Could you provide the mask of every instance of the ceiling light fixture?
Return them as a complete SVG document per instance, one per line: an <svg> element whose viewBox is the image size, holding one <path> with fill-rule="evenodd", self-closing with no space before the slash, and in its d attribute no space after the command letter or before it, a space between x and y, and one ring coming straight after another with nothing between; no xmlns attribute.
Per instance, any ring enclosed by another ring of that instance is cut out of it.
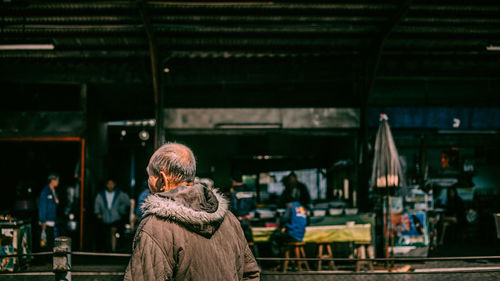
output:
<svg viewBox="0 0 500 281"><path fill-rule="evenodd" d="M139 138L143 141L147 141L150 137L150 135L148 131L144 130L143 130L139 132Z"/></svg>
<svg viewBox="0 0 500 281"><path fill-rule="evenodd" d="M0 50L52 50L56 47L52 44L7 44L3 45L0 45Z"/></svg>
<svg viewBox="0 0 500 281"><path fill-rule="evenodd" d="M486 47L486 50L489 51L500 51L500 46L490 45Z"/></svg>

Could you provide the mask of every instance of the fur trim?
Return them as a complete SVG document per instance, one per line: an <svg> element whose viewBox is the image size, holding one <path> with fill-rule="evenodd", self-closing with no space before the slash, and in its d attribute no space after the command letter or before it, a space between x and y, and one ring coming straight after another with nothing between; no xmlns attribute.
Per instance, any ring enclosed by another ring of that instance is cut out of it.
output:
<svg viewBox="0 0 500 281"><path fill-rule="evenodd" d="M146 198L141 208L145 217L151 215L189 225L203 225L221 222L224 218L228 210L229 203L217 190L213 189L211 190L216 197L218 202L218 207L216 211L212 213L210 213L203 211L196 211L182 204L168 198L151 195Z"/></svg>

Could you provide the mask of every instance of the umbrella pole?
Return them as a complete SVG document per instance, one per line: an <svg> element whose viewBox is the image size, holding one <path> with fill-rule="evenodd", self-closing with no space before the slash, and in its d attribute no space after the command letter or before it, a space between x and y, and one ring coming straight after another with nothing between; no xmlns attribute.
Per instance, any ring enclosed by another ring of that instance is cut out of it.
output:
<svg viewBox="0 0 500 281"><path fill-rule="evenodd" d="M387 229L385 245L386 247L386 258L390 258L389 243L390 235L392 226L391 228L391 223L392 225L391 216L391 200L389 195L388 186L386 186L387 196L387 207L388 205L387 212L387 223L388 221ZM387 266L390 271L391 268L389 261L388 263L387 261Z"/></svg>
<svg viewBox="0 0 500 281"><path fill-rule="evenodd" d="M387 238L388 228L387 226L388 222L387 212L385 213L384 230L384 246L385 258L388 258L388 236ZM387 201L387 197L384 197L383 204L387 206L388 208Z"/></svg>
<svg viewBox="0 0 500 281"><path fill-rule="evenodd" d="M390 245L391 247L389 252L390 256L390 258L394 258L394 233L392 225L392 211L389 212L390 220L389 231ZM391 260L390 263L390 269L394 268L394 260ZM392 206L391 202L391 198L392 197L388 196L388 200L390 208Z"/></svg>

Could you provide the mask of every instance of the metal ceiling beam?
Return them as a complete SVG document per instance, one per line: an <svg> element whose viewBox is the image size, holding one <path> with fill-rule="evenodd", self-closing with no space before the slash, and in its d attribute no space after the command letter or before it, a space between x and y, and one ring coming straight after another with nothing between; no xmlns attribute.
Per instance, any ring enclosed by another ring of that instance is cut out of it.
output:
<svg viewBox="0 0 500 281"><path fill-rule="evenodd" d="M318 50L299 51L261 50L256 49L219 51L220 50L208 50L202 51L203 48L188 50L172 50L172 58L193 59L215 59L220 58L227 59L231 58L236 59L292 58L322 58L326 60L333 57L338 57L335 61L351 60L344 56L360 56L363 50L339 50L333 51L330 49L324 51ZM500 59L500 53L496 52L488 52L475 49L466 48L462 49L454 46L455 50L443 49L419 49L415 48L399 49L391 49L384 51L384 56L389 60L407 60L410 56L412 61L418 59L422 63L428 60L439 63L453 59L453 62L459 63L468 62L468 65L476 65L486 63L496 63L492 59ZM89 50L39 51L10 51L0 52L0 58L7 59L87 59L91 58L104 59L143 58L150 56L149 51L137 50L133 50L134 46L129 47L118 50L103 50L101 49Z"/></svg>
<svg viewBox="0 0 500 281"><path fill-rule="evenodd" d="M171 38L163 37L158 39L159 46L166 46L179 49L181 47L191 49L203 49L207 50L214 49L230 49L227 47L242 48L254 48L258 50L272 49L289 50L303 47L310 51L314 49L335 48L342 48L346 47L354 51L367 48L372 41L368 38L356 38L352 39L340 38L319 38L315 37L307 38L294 37L290 36L281 38L275 36L267 38L251 37L219 38L215 37L210 38L200 37L181 37Z"/></svg>
<svg viewBox="0 0 500 281"><path fill-rule="evenodd" d="M158 9L175 9L179 8L188 9L229 9L233 10L237 9L242 10L254 9L295 10L322 10L326 9L345 10L372 10L376 11L397 8L397 5L391 4L350 4L340 3L336 4L318 3L296 3L298 4L267 2L263 1L247 2L243 1L239 2L190 2L172 1L168 2L152 1L142 1L147 8ZM114 2L73 2L51 3L34 3L24 7L18 7L12 6L7 8L14 10L18 9L31 10L91 10L114 9L135 9L133 2L119 1Z"/></svg>
<svg viewBox="0 0 500 281"><path fill-rule="evenodd" d="M430 4L426 5L422 5L416 4L411 6L409 9L412 13L418 11L428 12L430 11L438 13L449 12L465 12L470 13L476 12L494 14L498 14L500 11L500 6L496 5L487 5L483 4L471 5L461 5L459 1L459 4L455 5L434 5Z"/></svg>
<svg viewBox="0 0 500 281"><path fill-rule="evenodd" d="M421 35L430 34L456 34L471 35L469 34L477 35L481 35L485 34L490 35L500 35L500 27L491 27L487 26L483 27L449 26L426 26L404 25L400 25L394 28L393 32L399 34L401 33L406 34L410 33L415 34L423 34Z"/></svg>
<svg viewBox="0 0 500 281"><path fill-rule="evenodd" d="M7 25L2 28L2 34L5 35L14 34L25 35L23 36L34 34L72 34L79 33L77 34L100 33L137 33L143 30L143 24L127 25L60 25L56 24L52 25L33 25L29 24L27 25Z"/></svg>
<svg viewBox="0 0 500 281"><path fill-rule="evenodd" d="M387 19L385 15L374 16L356 15L334 16L324 15L279 15L275 14L267 15L230 15L218 14L208 15L201 13L196 14L178 15L179 14L167 15L163 13L149 15L152 23L206 23L229 24L258 24L279 23L286 24L291 23L295 24L316 23L349 23L353 24L366 23L378 23L383 22ZM23 15L7 15L2 18L3 24L25 24L48 23L66 24L105 23L141 23L140 19L132 15L125 14L105 15L58 15L54 14L40 15ZM436 24L459 25L471 24L469 25L483 25L500 24L500 19L492 17L451 17L447 15L446 17L430 17L426 15L419 16L416 15L402 19L402 23L421 24L429 25Z"/></svg>
<svg viewBox="0 0 500 281"><path fill-rule="evenodd" d="M110 1L102 2L104 1L97 2L75 2L71 1L69 2L44 2L34 3L15 5L5 5L4 9L8 11L24 11L28 12L32 11L61 10L95 10L118 9L127 9L132 10L136 8L135 4L130 1Z"/></svg>
<svg viewBox="0 0 500 281"><path fill-rule="evenodd" d="M147 8L160 9L206 9L229 10L247 10L251 9L270 10L279 10L283 11L290 10L323 10L374 11L381 11L385 10L398 9L398 4L378 3L373 4L361 3L338 3L334 4L326 3L309 3L305 2L301 3L252 2L179 2L143 1ZM26 6L9 6L5 8L8 10L20 10L31 11L42 10L113 10L117 9L121 10L126 9L131 10L135 8L134 2L118 1L112 1L110 2L82 2L40 3L33 3ZM426 12L430 11L442 13L443 12L471 12L490 13L492 14L500 12L500 7L495 5L480 4L474 5L462 5L459 1L457 4L439 5L426 4L422 5L415 5L411 7L410 11L421 11Z"/></svg>
<svg viewBox="0 0 500 281"><path fill-rule="evenodd" d="M152 22L157 23L206 23L229 24L246 24L250 23L254 24L263 23L291 23L295 24L314 23L371 23L384 22L385 16L294 16L264 15L260 16L252 15L237 16L231 15L206 15L202 14L184 15L163 15L149 15ZM2 19L5 24L23 24L46 23L68 24L81 23L137 23L141 21L137 17L126 15L73 15L60 15L30 16L20 15L18 16L7 16Z"/></svg>
<svg viewBox="0 0 500 281"><path fill-rule="evenodd" d="M245 58L254 58L258 59L263 58L314 58L314 57L318 58L337 57L349 55L353 56L358 54L358 52L351 51L319 52L311 52L279 51L267 51L269 52L257 51L231 50L223 51L208 51L194 50L190 51L178 50L172 50L171 54L171 58L205 59L230 58L236 59Z"/></svg>
<svg viewBox="0 0 500 281"><path fill-rule="evenodd" d="M213 51L207 50L203 51L199 49L192 49L191 51L183 50L171 50L171 58L196 59L215 59L219 58L248 59L283 58L322 58L327 59L331 57L337 57L338 59L347 58L344 56L356 56L360 52L352 51L318 52L312 51L307 52L271 50L267 51L257 50L239 50ZM7 58L14 59L18 58L35 59L39 58L43 59L92 58L96 58L101 59L106 58L111 59L134 58L142 58L150 55L149 51L125 49L119 50L75 50L53 51L16 51L0 52L0 58Z"/></svg>
<svg viewBox="0 0 500 281"><path fill-rule="evenodd" d="M473 25L481 25L500 24L500 18L480 17L475 16L470 18L468 17L432 17L424 16L420 17L414 16L409 16L402 19L401 23L419 24L423 24L427 25L436 24L461 25L466 25L464 24Z"/></svg>
<svg viewBox="0 0 500 281"><path fill-rule="evenodd" d="M236 37L211 37L207 38L200 36L197 37L184 35L185 36L171 37L165 36L156 38L156 43L159 48L163 48L191 50L195 49L210 50L214 49L219 50L229 50L234 47L239 49L252 48L256 50L265 50L267 49L276 50L311 51L314 49L335 48L347 48L352 51L369 48L369 44L373 41L368 38L331 38L285 37L281 38L273 37L268 38ZM114 49L125 49L137 46L144 46L147 42L139 37L128 37L128 42L122 43L126 37L115 34L112 36L102 36L96 35L91 37L83 36L82 37L66 35L63 37L47 37L38 36L30 39L33 41L40 40L43 42L52 42L56 43L56 51L60 47L71 50L73 48L84 51L85 48L91 49L108 48L110 52ZM16 42L17 37L4 37L3 45L11 41ZM301 47L307 48L307 50L300 50Z"/></svg>
<svg viewBox="0 0 500 281"><path fill-rule="evenodd" d="M253 36L265 37L271 35L287 36L291 35L316 37L320 36L329 37L333 35L345 38L365 38L369 35L376 33L386 33L375 24L371 25L354 25L348 24L341 26L337 24L329 25L324 24L312 26L297 25L249 26L205 26L193 25L178 26L177 24L163 25L149 23L151 30L161 36L172 35L185 36L191 34L202 34L205 38L209 36L221 38L228 36ZM103 25L60 25L56 24L46 25L30 25L7 25L2 28L3 37L49 36L80 35L85 36L97 34L108 35L120 35L125 36L136 35L146 28L141 24ZM390 31L399 37L422 38L438 38L449 35L455 38L495 38L500 36L500 28L491 27L439 26L425 26L401 25Z"/></svg>
<svg viewBox="0 0 500 281"><path fill-rule="evenodd" d="M38 15L32 15L4 16L2 20L4 24L34 24L41 23L64 24L90 24L113 23L141 23L141 20L136 17L138 16L120 15L55 15L51 14L42 16Z"/></svg>
<svg viewBox="0 0 500 281"><path fill-rule="evenodd" d="M7 58L44 59L65 59L76 58L81 59L96 58L121 59L142 57L146 57L149 53L147 51L135 50L67 50L65 51L28 51L30 52L22 51L10 51L0 52L0 58Z"/></svg>
<svg viewBox="0 0 500 281"><path fill-rule="evenodd" d="M180 26L173 24L171 26L163 25L154 25L149 23L150 29L155 32L162 33L201 33L206 34L210 33L219 34L271 34L275 33L292 34L345 34L349 35L359 33L364 33L369 34L378 31L377 26L369 25L355 25L337 26L339 25L308 26L299 25L293 26L289 25L275 26L236 26L230 27L208 26L190 25ZM54 24L50 25L5 25L1 31L5 34L15 33L24 35L31 34L69 34L108 33L136 33L144 29L143 25L134 24L126 25L58 25Z"/></svg>
<svg viewBox="0 0 500 281"><path fill-rule="evenodd" d="M150 18L153 23L206 23L229 24L247 24L290 23L296 24L315 23L350 23L354 24L365 23L380 23L386 21L386 16L364 16L360 15L352 16L328 16L324 15L318 16L274 15L244 15L240 16L230 15L207 15L199 13L191 15L150 15ZM140 23L136 16L122 15L56 15L32 16L20 15L18 16L4 16L2 21L6 24L24 24L47 23L67 24L98 23ZM404 18L401 22L405 23L430 25L433 24L463 25L467 24L474 25L481 25L500 24L500 19L488 17L443 17L413 16Z"/></svg>

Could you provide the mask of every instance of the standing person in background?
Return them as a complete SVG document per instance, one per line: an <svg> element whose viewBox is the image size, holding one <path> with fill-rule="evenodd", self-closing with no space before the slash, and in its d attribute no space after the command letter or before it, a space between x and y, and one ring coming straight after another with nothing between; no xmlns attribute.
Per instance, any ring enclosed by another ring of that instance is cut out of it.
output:
<svg viewBox="0 0 500 281"><path fill-rule="evenodd" d="M106 189L96 195L94 207L94 212L98 219L101 221L105 237L105 250L108 251L116 252L117 244L117 233L123 228L124 222L124 218L127 218L128 212L128 208L130 205L130 200L127 194L116 188L116 183L113 179L109 179L106 184Z"/></svg>
<svg viewBox="0 0 500 281"><path fill-rule="evenodd" d="M40 195L39 204L39 220L41 227L41 236L40 247L45 248L52 249L54 244L54 240L58 235L56 225L57 209L57 205L60 203L55 190L59 183L59 175L54 173L50 173L48 177L48 183L43 189Z"/></svg>
<svg viewBox="0 0 500 281"><path fill-rule="evenodd" d="M455 186L452 186L447 189L447 196L446 202L444 205L445 211L444 216L441 220L442 226L441 236L439 242L442 245L444 242L445 236L450 227L453 229L451 237L456 242L462 243L463 234L467 223L466 218L466 212L463 200L460 197Z"/></svg>

